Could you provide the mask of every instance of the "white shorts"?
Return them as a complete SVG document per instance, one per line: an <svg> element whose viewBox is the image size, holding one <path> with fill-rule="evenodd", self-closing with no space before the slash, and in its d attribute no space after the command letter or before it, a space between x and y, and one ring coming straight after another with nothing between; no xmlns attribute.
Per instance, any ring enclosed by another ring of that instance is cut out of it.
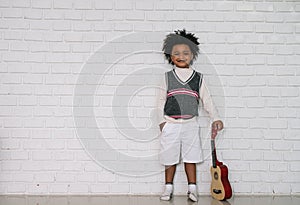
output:
<svg viewBox="0 0 300 205"><path fill-rule="evenodd" d="M198 163L203 161L201 144L200 139L200 128L196 120L191 122L181 123L175 123L167 122L164 126L160 138L161 149L160 154L160 160L161 164L166 165L171 165L178 164L181 158L183 162L190 163Z"/></svg>

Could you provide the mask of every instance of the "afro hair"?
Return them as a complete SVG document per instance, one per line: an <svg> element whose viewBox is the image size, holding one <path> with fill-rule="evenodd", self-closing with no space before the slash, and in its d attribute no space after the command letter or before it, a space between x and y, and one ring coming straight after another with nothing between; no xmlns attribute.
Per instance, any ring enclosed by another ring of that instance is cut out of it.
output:
<svg viewBox="0 0 300 205"><path fill-rule="evenodd" d="M185 29L181 30L178 30L173 33L168 34L164 40L163 45L162 51L164 52L165 57L168 61L169 63L173 65L173 63L171 59L171 55L172 51L174 45L183 44L184 44L188 45L193 55L193 60L189 63L192 64L193 62L197 57L199 53L199 49L198 45L199 45L198 39L195 35L191 33L187 33Z"/></svg>

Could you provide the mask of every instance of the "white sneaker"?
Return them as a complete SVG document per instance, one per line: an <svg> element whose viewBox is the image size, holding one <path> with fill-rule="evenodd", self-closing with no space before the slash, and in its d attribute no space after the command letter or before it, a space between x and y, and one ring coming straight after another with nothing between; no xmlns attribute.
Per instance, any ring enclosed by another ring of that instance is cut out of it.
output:
<svg viewBox="0 0 300 205"><path fill-rule="evenodd" d="M170 201L172 199L173 193L165 193L165 192L160 196L160 200L165 201Z"/></svg>
<svg viewBox="0 0 300 205"><path fill-rule="evenodd" d="M188 197L191 201L196 202L198 201L198 197L196 192L190 192L190 191L186 194L188 194Z"/></svg>
<svg viewBox="0 0 300 205"><path fill-rule="evenodd" d="M172 199L173 193L173 185L169 184L167 184L166 186L165 184L165 189L161 196L160 195L160 200L164 201L168 201Z"/></svg>

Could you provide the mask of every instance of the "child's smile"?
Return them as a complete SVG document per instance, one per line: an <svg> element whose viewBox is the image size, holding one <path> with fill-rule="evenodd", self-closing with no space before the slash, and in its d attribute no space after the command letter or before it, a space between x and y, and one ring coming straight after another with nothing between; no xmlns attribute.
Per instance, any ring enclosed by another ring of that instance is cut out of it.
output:
<svg viewBox="0 0 300 205"><path fill-rule="evenodd" d="M178 45L174 45L172 49L171 58L172 61L177 67L182 68L189 68L190 63L193 58L193 55L191 51L189 46L185 44L176 44Z"/></svg>

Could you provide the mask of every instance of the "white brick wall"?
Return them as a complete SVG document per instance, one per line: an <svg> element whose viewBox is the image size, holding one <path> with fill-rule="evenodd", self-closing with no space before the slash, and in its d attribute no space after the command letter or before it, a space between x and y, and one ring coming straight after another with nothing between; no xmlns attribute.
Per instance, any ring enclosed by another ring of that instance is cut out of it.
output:
<svg viewBox="0 0 300 205"><path fill-rule="evenodd" d="M0 139L0 194L157 194L161 192L163 183L163 174L157 160L158 145L156 136L158 132L157 127L150 122L154 114L156 89L149 89L133 94L136 89L156 79L161 73L150 66L165 66L161 53L151 54L151 58L142 53L125 57L135 49L160 51L162 40L159 35L183 28L196 33L200 38L202 54L198 60L199 70L205 73L217 104L223 112L225 130L218 140L219 156L229 167L229 177L235 194L299 194L300 172L299 162L300 158L300 86L300 4L298 0L239 1L155 0L151 1L57 0L0 0ZM101 161L95 161L80 142L76 134L76 127L90 128L89 136L95 130L100 129L107 142L118 151L106 150L106 146L98 147L101 155L111 161L110 171L100 165ZM200 194L208 194L210 183L210 151L206 136L207 121L203 126L205 162L198 166L198 182ZM73 106L89 106L92 99L94 103L94 110L97 126L83 120L90 113L81 113L82 120L75 119ZM85 82L91 87L98 84L96 95L89 94L79 102L73 101L74 91ZM177 194L186 194L186 180L181 164L175 179ZM88 81L77 81L82 70L91 59L100 64L88 65L94 72L87 75ZM135 169L139 170L141 164L145 170L156 172L152 176L136 177L125 175ZM138 156L146 154L154 155L153 161L131 162L125 156L129 155ZM116 42L121 39L128 34L127 44L105 47L110 42ZM146 128L149 134L139 136L142 140L154 138L150 141L136 141L137 133ZM99 72L103 63L114 66L104 74ZM130 97L127 112L121 105ZM140 66L147 69L142 73L134 74ZM89 58L100 51L104 53L95 59ZM100 76L104 76L103 84L98 85ZM129 76L133 81L122 83ZM153 33L145 37L141 32ZM124 58L116 63L116 57ZM128 120L134 128L127 126ZM124 137L119 131L126 132ZM111 167L118 164L116 170Z"/></svg>

